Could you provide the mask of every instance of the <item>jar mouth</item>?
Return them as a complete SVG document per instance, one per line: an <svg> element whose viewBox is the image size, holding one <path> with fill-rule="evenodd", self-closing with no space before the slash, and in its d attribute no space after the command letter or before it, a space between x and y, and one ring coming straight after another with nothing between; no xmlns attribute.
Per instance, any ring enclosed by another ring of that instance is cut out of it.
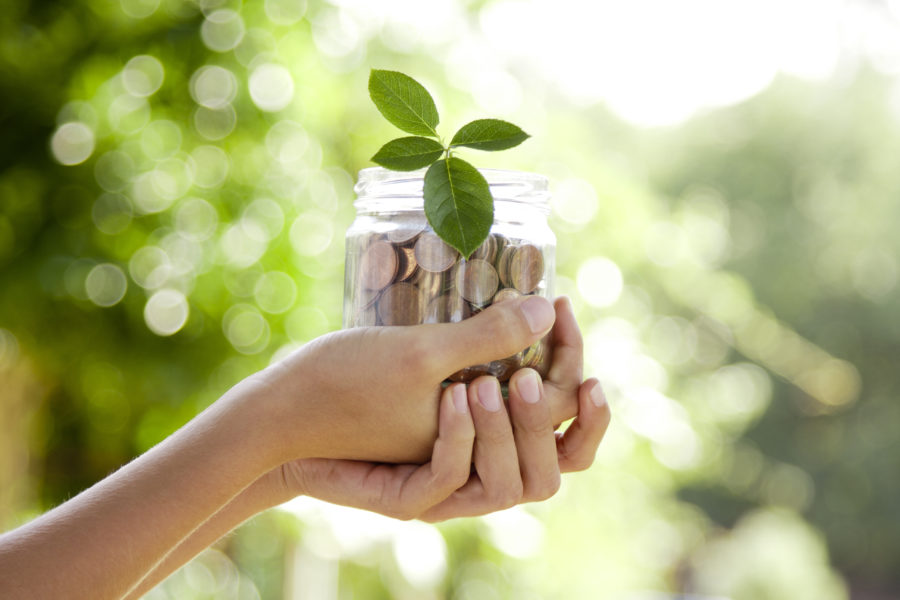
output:
<svg viewBox="0 0 900 600"><path fill-rule="evenodd" d="M360 208L373 201L377 203L389 199L404 200L408 201L418 199L421 204L426 168L407 172L389 170L382 167L369 167L359 171L357 182L354 189L358 199L355 205ZM494 201L520 202L549 211L549 179L543 175L531 172L499 169L478 169L488 182Z"/></svg>

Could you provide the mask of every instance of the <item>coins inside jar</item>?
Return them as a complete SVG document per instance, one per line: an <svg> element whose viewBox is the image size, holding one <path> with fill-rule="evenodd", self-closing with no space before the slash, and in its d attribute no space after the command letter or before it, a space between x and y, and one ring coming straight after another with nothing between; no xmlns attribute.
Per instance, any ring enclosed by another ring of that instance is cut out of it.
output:
<svg viewBox="0 0 900 600"><path fill-rule="evenodd" d="M420 221L398 221L393 228L381 233L365 233L348 240L348 266L354 265L348 294L352 301L348 326L395 325L412 325L427 323L457 322L470 317L493 304L526 295L547 293L546 260L542 248L527 241L493 233L485 241L467 260ZM468 367L449 377L455 381L469 381L480 375L490 374L505 382L518 368L531 367L543 371L549 359L546 343L539 342L513 356L487 364Z"/></svg>

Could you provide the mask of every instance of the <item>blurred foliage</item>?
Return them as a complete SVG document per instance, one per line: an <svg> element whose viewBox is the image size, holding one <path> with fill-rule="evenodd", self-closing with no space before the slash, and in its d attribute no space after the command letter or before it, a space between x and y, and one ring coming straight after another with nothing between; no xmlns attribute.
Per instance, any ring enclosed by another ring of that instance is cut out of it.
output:
<svg viewBox="0 0 900 600"><path fill-rule="evenodd" d="M639 131L599 108L573 105L523 65L510 70L524 92L511 118L536 137L513 154L481 162L545 173L555 182L553 226L559 236L559 292L571 294L585 335L587 367L604 381L616 418L592 471L568 478L561 493L546 503L439 526L401 523L304 501L259 517L208 551L148 596L154 598L276 598L296 592L319 598L641 598L687 593L735 598L885 598L900 595L900 571L898 352L898 210L900 126L888 79L862 66L822 84L779 78L764 93L737 106L704 114L677 128ZM357 6L356 13L319 0L222 1L136 0L49 3L8 0L0 20L0 317L0 523L9 528L84 488L166 436L243 377L340 323L344 231L353 218L353 175L391 132L365 98L368 67L394 68L421 78L440 100L447 122L461 122L470 110L474 91L442 65L449 41L427 42ZM474 19L486 2L472 2L462 12Z"/></svg>

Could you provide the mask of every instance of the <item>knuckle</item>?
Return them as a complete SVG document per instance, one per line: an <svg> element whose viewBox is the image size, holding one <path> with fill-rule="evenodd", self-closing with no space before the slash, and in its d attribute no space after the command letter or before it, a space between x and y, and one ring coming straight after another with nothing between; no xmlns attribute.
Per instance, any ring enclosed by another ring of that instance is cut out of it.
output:
<svg viewBox="0 0 900 600"><path fill-rule="evenodd" d="M434 479L432 483L433 488L437 490L452 491L462 487L468 481L470 474L470 466L467 464L445 470L437 475Z"/></svg>
<svg viewBox="0 0 900 600"><path fill-rule="evenodd" d="M515 424L517 429L522 432L534 437L551 436L554 430L550 415L548 410L536 411L538 410L521 410L515 416Z"/></svg>
<svg viewBox="0 0 900 600"><path fill-rule="evenodd" d="M561 477L559 471L555 471L545 476L534 482L530 482L525 497L530 500L541 501L548 499L555 495L559 491L561 484Z"/></svg>
<svg viewBox="0 0 900 600"><path fill-rule="evenodd" d="M573 470L578 471L583 471L589 469L593 465L594 459L594 455L591 453L584 453L578 455L573 458L572 462Z"/></svg>
<svg viewBox="0 0 900 600"><path fill-rule="evenodd" d="M518 504L522 501L524 490L520 481L518 484L511 484L500 487L491 493L490 498L492 505L500 510L510 508Z"/></svg>
<svg viewBox="0 0 900 600"><path fill-rule="evenodd" d="M476 432L476 441L480 441L481 443L492 447L496 447L514 444L514 439L511 431L508 426L482 426L481 430Z"/></svg>

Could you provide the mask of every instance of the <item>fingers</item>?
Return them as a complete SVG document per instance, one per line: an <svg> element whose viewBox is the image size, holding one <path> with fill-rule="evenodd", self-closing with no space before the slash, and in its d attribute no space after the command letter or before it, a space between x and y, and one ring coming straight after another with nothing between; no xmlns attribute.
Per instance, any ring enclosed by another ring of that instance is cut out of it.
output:
<svg viewBox="0 0 900 600"><path fill-rule="evenodd" d="M563 434L557 434L557 449L560 471L567 472L586 470L593 462L599 445L605 434L611 418L610 411L598 379L592 378L583 383L578 389L578 416Z"/></svg>
<svg viewBox="0 0 900 600"><path fill-rule="evenodd" d="M473 454L473 444L475 437L475 429L469 408L466 387L461 384L453 384L445 389L441 398L438 436L435 442L431 461L415 470L402 485L398 499L385 498L386 508L392 506L398 518L416 518L430 507L440 502L465 484L469 478Z"/></svg>
<svg viewBox="0 0 900 600"><path fill-rule="evenodd" d="M513 430L500 393L499 382L494 377L482 376L469 384L468 392L469 405L475 427L475 442L473 460L476 474L471 476L468 482L444 501L431 508L422 515L423 520L435 521L464 516L474 516L511 507L522 500L523 488Z"/></svg>
<svg viewBox="0 0 900 600"><path fill-rule="evenodd" d="M577 390L582 381L583 373L583 339L575 318L571 303L567 297L559 297L554 303L556 319L551 336L551 344L552 361L544 387L546 397L550 406L553 423L557 424L574 417L578 414Z"/></svg>
<svg viewBox="0 0 900 600"><path fill-rule="evenodd" d="M465 367L509 357L524 349L545 335L553 325L556 315L549 301L538 296L529 296L519 299L509 300L492 305L477 315L457 323L429 325L429 334L440 342L430 345L437 350L432 353L435 366L441 370L445 376Z"/></svg>
<svg viewBox="0 0 900 600"><path fill-rule="evenodd" d="M502 398L499 383L496 378L486 376L475 379L469 387L469 404L472 412L476 434L474 452L474 466L484 488L484 500L496 510L513 506L521 500L523 491L515 440L512 427Z"/></svg>
<svg viewBox="0 0 900 600"><path fill-rule="evenodd" d="M556 440L549 406L544 397L541 379L537 372L531 369L521 369L514 374L509 383L509 407L517 450L523 487L523 501L545 500L557 492L560 486L560 469L557 457Z"/></svg>
<svg viewBox="0 0 900 600"><path fill-rule="evenodd" d="M583 341L581 333L575 318L571 302L566 296L555 299L554 306L556 318L551 336L552 362L548 375L549 380L557 382L574 382L576 386L582 381L583 373Z"/></svg>

